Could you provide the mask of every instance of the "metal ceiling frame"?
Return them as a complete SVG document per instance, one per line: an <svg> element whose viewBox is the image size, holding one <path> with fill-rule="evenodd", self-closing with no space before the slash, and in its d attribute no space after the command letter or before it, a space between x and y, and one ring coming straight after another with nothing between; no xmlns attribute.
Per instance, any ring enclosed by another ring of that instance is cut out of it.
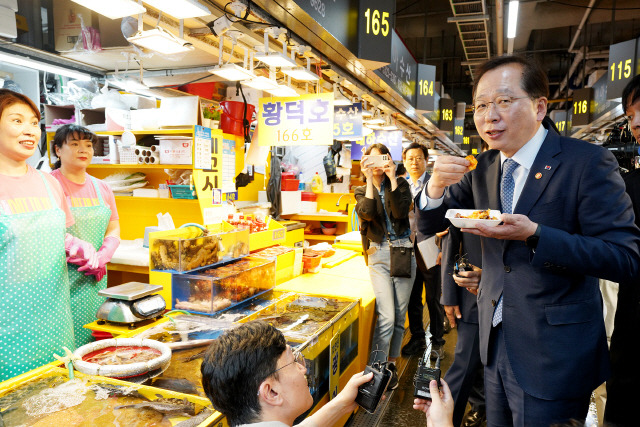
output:
<svg viewBox="0 0 640 427"><path fill-rule="evenodd" d="M485 0L449 0L454 17L447 18L447 22L456 24L465 55L466 60L462 65L467 65L472 79L474 78L474 71L476 66L490 58L490 54L489 17Z"/></svg>

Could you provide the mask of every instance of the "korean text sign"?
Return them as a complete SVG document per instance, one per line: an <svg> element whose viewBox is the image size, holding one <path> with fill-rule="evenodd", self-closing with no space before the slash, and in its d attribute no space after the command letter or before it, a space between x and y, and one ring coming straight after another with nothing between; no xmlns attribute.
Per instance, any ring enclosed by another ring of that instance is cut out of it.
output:
<svg viewBox="0 0 640 427"><path fill-rule="evenodd" d="M333 141L334 109L332 92L321 94L309 94L298 97L276 97L260 98L259 105L258 123L259 129L259 145L264 146L320 145L331 145Z"/></svg>
<svg viewBox="0 0 640 427"><path fill-rule="evenodd" d="M333 138L340 140L354 140L362 138L362 103L355 103L348 106L338 106L334 107L334 117Z"/></svg>
<svg viewBox="0 0 640 427"><path fill-rule="evenodd" d="M402 138L403 132L399 130L397 131L392 131L376 130L371 134L367 135L364 139L352 143L351 154L351 160L361 160L364 151L370 146L376 143L380 143L388 147L390 152L391 157L394 161L398 161L402 159Z"/></svg>

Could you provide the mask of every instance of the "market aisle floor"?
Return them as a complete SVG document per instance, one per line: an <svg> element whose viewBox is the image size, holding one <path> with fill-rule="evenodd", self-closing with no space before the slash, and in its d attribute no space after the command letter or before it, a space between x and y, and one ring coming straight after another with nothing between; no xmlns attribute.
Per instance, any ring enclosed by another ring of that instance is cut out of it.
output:
<svg viewBox="0 0 640 427"><path fill-rule="evenodd" d="M413 395L414 391L413 378L418 365L419 356L405 357L401 356L397 363L400 376L398 388L394 391L386 393L386 399L381 402L379 407L375 414L369 414L360 409L349 421L345 426L354 427L386 427L391 426L414 427L426 427L426 421L424 413L413 409ZM443 376L452 363L457 339L457 330L453 329L444 336L446 342L444 347L446 356L441 362L441 371ZM406 330L403 345L409 341L410 333ZM425 323L428 323L428 312L425 305Z"/></svg>

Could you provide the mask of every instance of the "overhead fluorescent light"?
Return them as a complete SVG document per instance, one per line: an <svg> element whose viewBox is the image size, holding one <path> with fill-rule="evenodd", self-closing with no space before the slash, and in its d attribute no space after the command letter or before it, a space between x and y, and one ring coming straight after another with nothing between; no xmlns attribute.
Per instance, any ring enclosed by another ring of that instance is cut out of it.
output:
<svg viewBox="0 0 640 427"><path fill-rule="evenodd" d="M181 19L206 16L211 14L208 8L193 0L144 0L144 2L168 15L172 16L178 19Z"/></svg>
<svg viewBox="0 0 640 427"><path fill-rule="evenodd" d="M296 67L297 63L293 60L282 53L278 52L259 52L254 55L255 59L263 62L268 65L276 67Z"/></svg>
<svg viewBox="0 0 640 427"><path fill-rule="evenodd" d="M130 0L71 0L78 4L94 11L111 19L116 19L139 14L144 13L147 9L137 2Z"/></svg>
<svg viewBox="0 0 640 427"><path fill-rule="evenodd" d="M369 135L373 133L373 129L369 127L365 126L363 126L362 131L362 135L363 137Z"/></svg>
<svg viewBox="0 0 640 427"><path fill-rule="evenodd" d="M194 49L192 44L183 39L177 37L162 28L159 27L154 29L137 32L134 36L127 38L128 41L139 46L167 55L185 52Z"/></svg>
<svg viewBox="0 0 640 427"><path fill-rule="evenodd" d="M362 111L362 115L363 119L365 118L369 118L373 116L373 115L370 111L363 109Z"/></svg>
<svg viewBox="0 0 640 427"><path fill-rule="evenodd" d="M266 90L274 96L281 97L296 97L300 95L294 90L294 89L289 86L285 85L277 85L279 86L273 89L268 89Z"/></svg>
<svg viewBox="0 0 640 427"><path fill-rule="evenodd" d="M241 83L246 86L254 88L260 90L267 91L276 89L278 85L275 81L270 79L263 76L259 76L248 80L242 81Z"/></svg>
<svg viewBox="0 0 640 427"><path fill-rule="evenodd" d="M392 124L387 124L389 125L382 126L382 130L389 131L399 130L398 129L398 127Z"/></svg>
<svg viewBox="0 0 640 427"><path fill-rule="evenodd" d="M519 5L519 1L513 0L509 2L508 19L508 23L507 38L512 39L516 37L516 33L518 14Z"/></svg>
<svg viewBox="0 0 640 427"><path fill-rule="evenodd" d="M229 64L218 65L207 71L218 76L228 81L235 81L251 79L256 77L253 73L246 69L235 64Z"/></svg>
<svg viewBox="0 0 640 427"><path fill-rule="evenodd" d="M307 69L301 66L296 67L292 67L290 68L286 67L281 69L283 73L297 80L304 81L315 81L319 80L319 76Z"/></svg>
<svg viewBox="0 0 640 427"><path fill-rule="evenodd" d="M12 55L0 52L0 62L6 62L14 65L26 67L72 78L78 80L91 80L91 76L87 74L71 70L67 68L46 63L27 58Z"/></svg>

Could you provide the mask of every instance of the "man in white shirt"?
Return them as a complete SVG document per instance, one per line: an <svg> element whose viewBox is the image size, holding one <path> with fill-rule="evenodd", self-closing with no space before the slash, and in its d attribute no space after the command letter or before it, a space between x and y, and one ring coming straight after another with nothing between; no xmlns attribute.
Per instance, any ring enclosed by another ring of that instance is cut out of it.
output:
<svg viewBox="0 0 640 427"><path fill-rule="evenodd" d="M275 427L291 427L296 419L312 407L313 401L305 375L307 370L304 359L300 353L291 349L282 333L270 324L262 321L252 321L227 331L208 348L201 367L203 388L215 409L225 415L230 426ZM330 427L357 408L355 400L359 386L373 379L373 374L358 373L353 376L339 394L313 414L296 426Z"/></svg>
<svg viewBox="0 0 640 427"><path fill-rule="evenodd" d="M429 237L419 232L417 228L414 209L409 214L411 233L410 237L414 246L417 268L416 275L408 305L407 313L411 335L411 339L402 349L402 354L407 356L412 355L422 355L426 347L425 332L423 321L423 314L422 293L424 287L425 293L425 299L429 314L429 326L431 334L431 356L433 360L444 357L444 307L440 304L441 288L441 266L438 264L428 269L423 261L418 244ZM403 150L403 162L410 177L409 182L412 196L414 200L430 177L426 172L428 156L428 150L426 146L413 142Z"/></svg>
<svg viewBox="0 0 640 427"><path fill-rule="evenodd" d="M638 274L640 262L640 231L634 224L633 211L614 157L608 151L587 142L563 137L542 125L547 109L548 78L535 62L517 55L492 58L477 69L474 90L474 119L479 135L488 143L490 150L479 155L476 170L469 171L470 163L462 157L439 156L435 163L433 174L419 200L418 226L425 232L439 229L438 218L443 219L447 209L501 210L501 224L494 227L479 224L476 228L462 230L482 237L482 275L478 295L480 351L485 370L485 394L488 426L543 426L586 417L591 392L610 375L601 300L597 277L615 281L626 280Z"/></svg>

